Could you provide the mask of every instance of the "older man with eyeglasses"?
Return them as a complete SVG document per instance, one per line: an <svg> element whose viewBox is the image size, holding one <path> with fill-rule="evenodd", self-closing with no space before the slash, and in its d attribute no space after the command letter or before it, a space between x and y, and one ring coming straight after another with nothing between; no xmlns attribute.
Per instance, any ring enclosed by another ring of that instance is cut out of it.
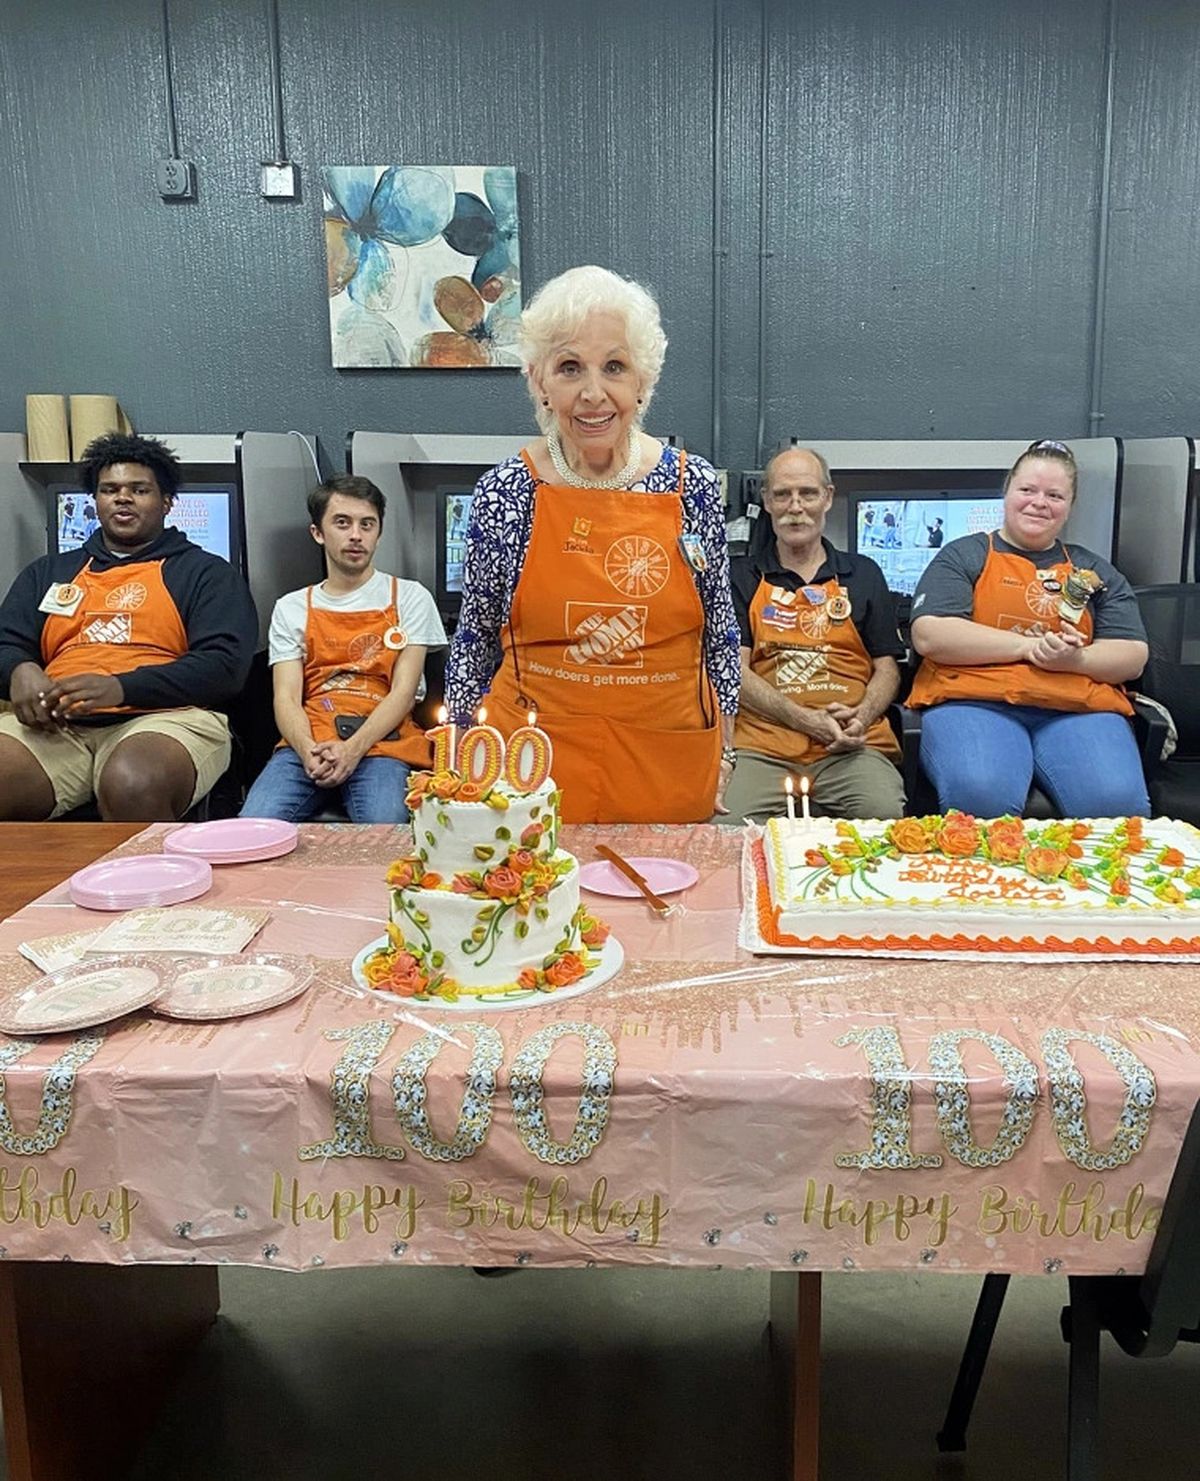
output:
<svg viewBox="0 0 1200 1481"><path fill-rule="evenodd" d="M764 505L771 524L770 537L732 565L731 580L741 637L742 688L735 732L736 766L726 791L727 821L764 820L785 810L785 778L809 778L814 812L836 817L883 818L902 816L904 805L899 746L884 714L899 690L898 660L905 651L895 624L893 602L880 568L872 560L835 549L823 536L834 493L826 461L813 449L789 448L773 456L764 474Z"/></svg>

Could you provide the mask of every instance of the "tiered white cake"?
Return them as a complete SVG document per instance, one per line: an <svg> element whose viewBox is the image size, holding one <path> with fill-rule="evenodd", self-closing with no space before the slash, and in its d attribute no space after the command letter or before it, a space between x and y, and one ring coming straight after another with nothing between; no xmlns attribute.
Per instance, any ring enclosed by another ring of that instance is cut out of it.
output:
<svg viewBox="0 0 1200 1481"><path fill-rule="evenodd" d="M364 970L374 986L403 995L492 998L535 988L549 992L581 979L596 963L587 948L601 946L608 930L580 905L578 864L574 856L558 847L559 794L549 779L534 792L518 793L502 781L484 791L453 773L417 773L409 780L414 852L390 867L389 947L368 960Z"/></svg>

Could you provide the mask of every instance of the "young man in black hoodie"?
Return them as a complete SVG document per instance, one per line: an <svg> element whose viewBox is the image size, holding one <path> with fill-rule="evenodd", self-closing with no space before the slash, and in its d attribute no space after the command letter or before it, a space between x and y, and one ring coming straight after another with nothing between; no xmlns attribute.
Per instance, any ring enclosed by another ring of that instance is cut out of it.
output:
<svg viewBox="0 0 1200 1481"><path fill-rule="evenodd" d="M233 567L164 525L180 482L180 465L172 452L157 440L114 434L96 440L84 451L78 474L96 508L100 526L81 548L38 559L20 573L0 607L0 694L9 701L0 714L0 820L38 820L60 815L95 797L104 819L169 820L179 817L214 784L230 762L229 722L215 710L236 697L247 678L257 636L257 618L248 587Z"/></svg>

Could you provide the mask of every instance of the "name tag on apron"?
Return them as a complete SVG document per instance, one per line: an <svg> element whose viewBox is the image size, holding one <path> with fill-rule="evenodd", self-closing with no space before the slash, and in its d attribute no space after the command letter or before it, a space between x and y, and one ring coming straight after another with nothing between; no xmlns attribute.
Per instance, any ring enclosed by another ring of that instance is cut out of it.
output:
<svg viewBox="0 0 1200 1481"><path fill-rule="evenodd" d="M703 573L707 568L707 556L702 542L699 536L694 533L684 533L679 536L678 544L685 560L692 570L698 573Z"/></svg>
<svg viewBox="0 0 1200 1481"><path fill-rule="evenodd" d="M73 616L83 600L84 592L82 586L73 583L58 583L50 586L39 604L38 611L49 615Z"/></svg>

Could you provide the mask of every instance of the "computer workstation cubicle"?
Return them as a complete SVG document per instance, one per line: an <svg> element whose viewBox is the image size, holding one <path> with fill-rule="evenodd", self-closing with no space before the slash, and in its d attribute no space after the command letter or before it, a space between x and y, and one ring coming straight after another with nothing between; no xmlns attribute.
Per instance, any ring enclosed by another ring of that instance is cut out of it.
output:
<svg viewBox="0 0 1200 1481"><path fill-rule="evenodd" d="M518 453L529 440L528 434L516 434L511 437L432 435L355 431L348 436L346 453L347 471L373 480L388 499L387 512L375 562L380 568L421 582L433 593L448 630L453 627L461 602L462 565L471 497L478 478L492 466Z"/></svg>
<svg viewBox="0 0 1200 1481"><path fill-rule="evenodd" d="M1003 483L1008 470L1029 444L1029 440L843 441L816 438L810 440L828 461L836 493L826 524L826 536L836 547L867 556L879 564L897 600L898 616L904 624L919 575L943 545L963 534L997 528L1002 521ZM1108 558L1112 555L1120 508L1118 440L1102 438L1070 441L1079 471L1079 493L1066 528L1066 537ZM756 550L769 535L765 512L759 512L751 545ZM761 472L744 475L742 488L759 492Z"/></svg>
<svg viewBox="0 0 1200 1481"><path fill-rule="evenodd" d="M183 466L183 484L167 523L184 529L190 538L238 567L247 578L258 609L260 647L264 648L273 603L283 593L321 578L320 553L309 535L305 499L318 477L315 471L315 440L291 433L247 431L236 435L153 433L176 453ZM19 571L40 555L82 544L95 526L95 510L81 487L74 464L27 462L24 434L0 434L0 510L11 539L0 544L0 592L6 591Z"/></svg>
<svg viewBox="0 0 1200 1481"><path fill-rule="evenodd" d="M1117 565L1135 586L1163 585L1200 580L1200 540L1198 536L1198 502L1200 498L1200 478L1195 437L1121 439L1121 505L1116 552Z"/></svg>

